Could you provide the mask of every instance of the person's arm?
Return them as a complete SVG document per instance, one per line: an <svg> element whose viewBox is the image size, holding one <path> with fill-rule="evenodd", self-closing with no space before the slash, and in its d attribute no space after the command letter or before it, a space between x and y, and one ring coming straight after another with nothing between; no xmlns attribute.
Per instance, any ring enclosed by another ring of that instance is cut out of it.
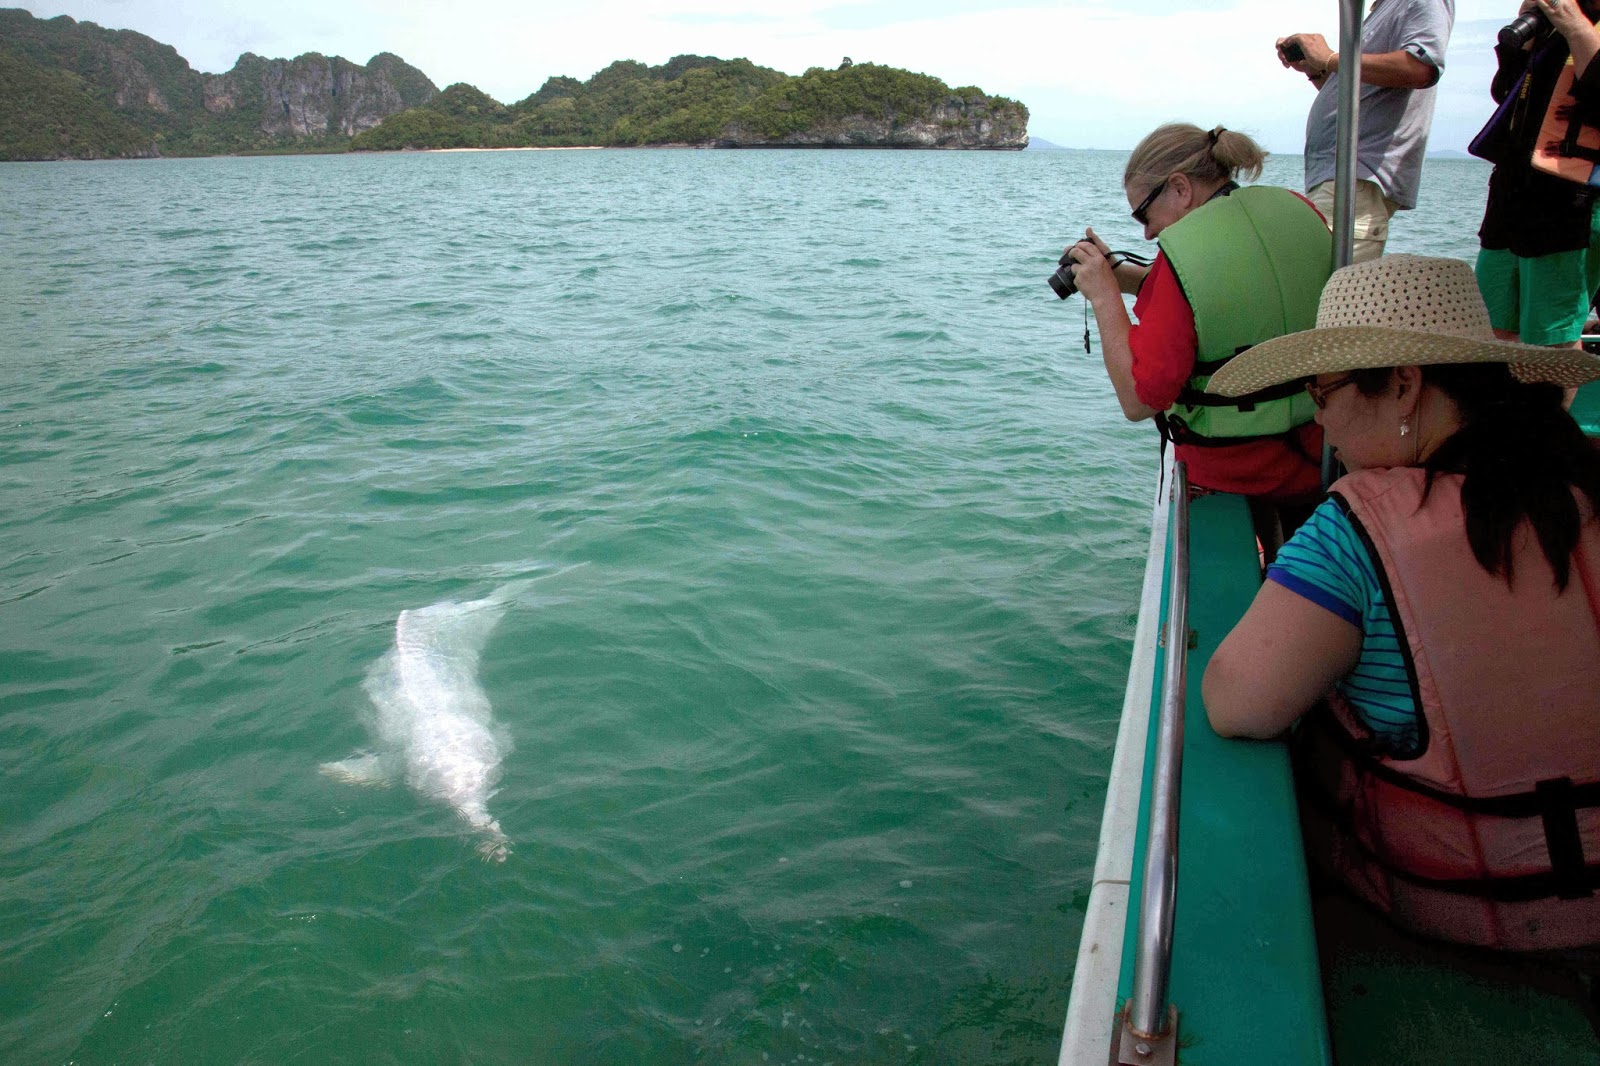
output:
<svg viewBox="0 0 1600 1066"><path fill-rule="evenodd" d="M1215 652L1205 671L1201 690L1211 725L1221 736L1266 739L1283 733L1358 664L1363 634L1355 624L1272 580L1263 584L1249 609Z"/></svg>
<svg viewBox="0 0 1600 1066"><path fill-rule="evenodd" d="M1108 377L1112 384L1124 416L1130 421L1142 421L1153 417L1159 410L1145 404L1139 399L1133 373L1133 358L1130 340L1132 325L1119 291L1091 300L1100 336L1102 355Z"/></svg>
<svg viewBox="0 0 1600 1066"><path fill-rule="evenodd" d="M1426 88L1436 83L1440 75L1439 69L1406 49L1383 53L1363 54L1361 58L1361 80L1363 84L1386 88L1415 89ZM1284 43L1297 42L1305 57L1287 65L1305 74L1319 89L1329 74L1339 69L1339 54L1332 50L1322 34L1302 33L1285 38Z"/></svg>
<svg viewBox="0 0 1600 1066"><path fill-rule="evenodd" d="M1439 70L1405 49L1391 52L1361 56L1361 79L1363 84L1386 88L1421 89L1435 85L1440 75ZM1339 69L1339 53L1330 53L1323 69L1322 78Z"/></svg>
<svg viewBox="0 0 1600 1066"><path fill-rule="evenodd" d="M1102 251L1102 242L1091 235L1071 248L1070 254L1075 263L1074 278L1081 293L1094 310L1105 368L1125 417L1132 422L1151 418L1158 410L1142 403L1138 397L1133 376L1133 358L1129 340L1132 324L1123 301L1120 281Z"/></svg>
<svg viewBox="0 0 1600 1066"><path fill-rule="evenodd" d="M1575 78L1581 80L1591 61L1600 49L1600 33L1583 13L1579 5L1573 0L1525 0L1523 11L1535 6L1566 40L1572 57Z"/></svg>
<svg viewBox="0 0 1600 1066"><path fill-rule="evenodd" d="M1150 269L1148 265L1141 265L1128 260L1123 260L1110 267L1122 294L1137 295ZM1090 226L1083 241L1092 244L1101 256L1109 258L1113 252Z"/></svg>

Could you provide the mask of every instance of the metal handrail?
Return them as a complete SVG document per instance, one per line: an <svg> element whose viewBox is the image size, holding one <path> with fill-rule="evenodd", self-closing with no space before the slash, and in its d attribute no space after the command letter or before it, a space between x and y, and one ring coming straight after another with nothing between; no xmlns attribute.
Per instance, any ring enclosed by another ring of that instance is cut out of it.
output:
<svg viewBox="0 0 1600 1066"><path fill-rule="evenodd" d="M1132 997L1127 1020L1136 1037L1158 1037L1168 1029L1168 997L1176 897L1179 819L1189 629L1187 622L1189 566L1188 541L1188 489L1185 463L1174 463L1169 525L1171 566L1166 623L1162 633L1166 651L1160 716L1155 754Z"/></svg>
<svg viewBox="0 0 1600 1066"><path fill-rule="evenodd" d="M1361 0L1340 0L1339 99L1336 133L1335 193L1333 227L1334 269L1349 265L1353 259L1353 229L1359 129L1363 19Z"/></svg>
<svg viewBox="0 0 1600 1066"><path fill-rule="evenodd" d="M1355 188L1357 174L1363 21L1362 0L1339 0L1340 14L1340 93L1336 134L1334 217L1332 221L1334 270L1349 265L1353 260L1353 235ZM1330 486L1337 472L1332 447L1323 445L1321 482L1324 491Z"/></svg>

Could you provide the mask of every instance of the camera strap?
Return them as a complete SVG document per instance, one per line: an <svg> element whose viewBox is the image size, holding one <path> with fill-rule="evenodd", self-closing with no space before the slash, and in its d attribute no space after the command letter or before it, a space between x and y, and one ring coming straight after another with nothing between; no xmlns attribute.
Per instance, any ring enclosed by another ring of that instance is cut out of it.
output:
<svg viewBox="0 0 1600 1066"><path fill-rule="evenodd" d="M1112 250L1106 257L1113 271L1125 262L1133 262L1136 266L1147 267L1152 266L1153 260L1137 253L1118 250ZM1088 300L1084 300L1084 349L1086 354L1092 354L1092 349Z"/></svg>

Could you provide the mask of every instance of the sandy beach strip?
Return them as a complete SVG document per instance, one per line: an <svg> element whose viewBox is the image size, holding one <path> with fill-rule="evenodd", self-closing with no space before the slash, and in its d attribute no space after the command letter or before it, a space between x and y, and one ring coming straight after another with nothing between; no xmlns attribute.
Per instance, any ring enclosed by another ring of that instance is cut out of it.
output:
<svg viewBox="0 0 1600 1066"><path fill-rule="evenodd" d="M600 150L605 146L516 146L512 147L485 148L481 147L464 147L429 149L412 149L419 151L446 153L507 152L538 151L567 151Z"/></svg>

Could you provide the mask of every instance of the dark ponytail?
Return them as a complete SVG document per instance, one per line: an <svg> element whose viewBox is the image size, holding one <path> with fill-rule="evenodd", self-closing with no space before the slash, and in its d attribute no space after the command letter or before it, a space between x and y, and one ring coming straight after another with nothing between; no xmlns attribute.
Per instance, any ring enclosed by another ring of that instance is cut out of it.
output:
<svg viewBox="0 0 1600 1066"><path fill-rule="evenodd" d="M1520 382L1504 363L1423 365L1422 378L1448 395L1459 409L1463 426L1437 448L1425 462L1428 487L1441 472L1463 474L1462 497L1468 539L1475 557L1488 573L1504 576L1511 584L1514 539L1521 522L1527 519L1554 573L1556 587L1564 591L1569 581L1571 556L1578 543L1586 516L1574 494L1586 498L1589 520L1600 510L1600 452L1562 407L1562 390L1554 384Z"/></svg>

